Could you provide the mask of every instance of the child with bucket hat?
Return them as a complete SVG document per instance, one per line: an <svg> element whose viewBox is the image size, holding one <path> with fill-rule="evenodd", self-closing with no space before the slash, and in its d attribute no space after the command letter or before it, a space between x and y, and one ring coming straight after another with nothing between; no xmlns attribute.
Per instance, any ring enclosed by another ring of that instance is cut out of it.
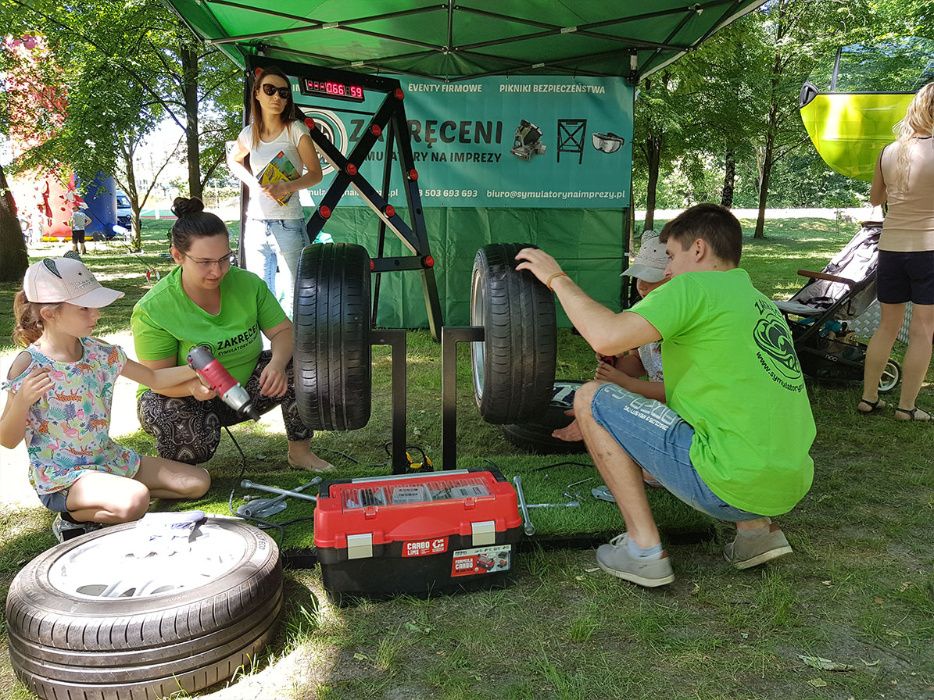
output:
<svg viewBox="0 0 934 700"><path fill-rule="evenodd" d="M659 401L665 402L660 340L639 347L634 351L618 357L600 357L595 379L616 384L628 390ZM668 260L664 245L660 241L657 233L650 230L643 233L639 250L632 263L622 274L635 279L637 291L642 299L670 279L666 272Z"/></svg>
<svg viewBox="0 0 934 700"><path fill-rule="evenodd" d="M111 345L91 336L102 309L123 296L122 292L103 287L81 261L70 258L47 258L28 267L22 287L14 299L14 341L26 348L14 359L3 387L9 393L0 421L0 444L11 449L25 439L30 461L29 479L44 506L58 515L52 529L60 542L100 526L136 520L145 514L151 498L196 498L206 493L211 481L205 469L154 457L142 456L110 439L109 430L113 389L118 375L151 386L172 386L195 376L188 366L154 371L128 358L119 346Z"/></svg>
<svg viewBox="0 0 934 700"><path fill-rule="evenodd" d="M596 380L616 384L632 392L661 402L665 401L660 341L654 341L623 355L607 357L598 355L598 365L595 375ZM640 248L631 265L620 275L635 278L637 292L643 298L670 279L666 271L668 260L664 245L660 241L657 232L646 230L642 235ZM552 436L567 441L578 441L583 438L576 420L565 427L554 431ZM661 487L660 483L647 471L643 469L643 478L646 484L653 487Z"/></svg>

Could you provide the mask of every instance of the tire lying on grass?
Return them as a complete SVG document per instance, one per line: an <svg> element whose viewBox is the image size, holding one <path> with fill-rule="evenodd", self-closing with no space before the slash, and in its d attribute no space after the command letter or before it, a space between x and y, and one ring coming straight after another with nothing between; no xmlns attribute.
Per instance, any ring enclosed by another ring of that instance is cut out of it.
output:
<svg viewBox="0 0 934 700"><path fill-rule="evenodd" d="M471 359L475 400L482 416L488 423L501 424L517 423L534 419L547 407L551 399L556 363L556 322L555 303L550 291L528 271L516 272L515 254L531 244L489 244L478 251L473 268L470 303L471 325L484 327L485 341L471 343Z"/></svg>
<svg viewBox="0 0 934 700"><path fill-rule="evenodd" d="M552 400L541 414L529 422L503 425L502 430L507 441L519 448L534 454L577 454L587 451L583 441L565 441L551 436L554 430L566 427L574 419L564 413L573 407L574 396L583 382L564 380L558 380L553 383Z"/></svg>
<svg viewBox="0 0 934 700"><path fill-rule="evenodd" d="M338 243L306 245L302 253L296 278L293 310L294 340L293 368L297 407L301 419L308 428L320 430L353 430L367 425L371 411L371 357L369 308L370 298L370 260L366 249L359 245Z"/></svg>
<svg viewBox="0 0 934 700"><path fill-rule="evenodd" d="M282 603L282 577L278 547L268 535L239 521L212 519L197 528L191 540L191 551L165 555L135 556L141 545L132 523L110 527L68 541L41 554L23 568L11 584L5 607L11 663L19 678L40 698L79 700L131 700L169 696L181 690L195 692L232 677L240 667L248 666L270 637Z"/></svg>

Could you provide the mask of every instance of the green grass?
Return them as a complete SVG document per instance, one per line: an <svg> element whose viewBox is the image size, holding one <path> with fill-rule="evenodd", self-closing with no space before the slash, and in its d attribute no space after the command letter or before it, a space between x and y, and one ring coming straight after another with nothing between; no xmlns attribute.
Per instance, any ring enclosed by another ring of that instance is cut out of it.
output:
<svg viewBox="0 0 934 700"><path fill-rule="evenodd" d="M819 432L812 453L817 471L812 491L782 522L796 554L760 570L738 573L725 565L719 550L730 529L717 525L714 536L683 544L674 536L680 527L705 533L710 522L660 494L652 494L678 579L664 590L646 591L608 577L595 567L592 550L535 548L519 557L516 584L503 590L419 600L404 598L337 609L326 600L318 570L287 572L285 607L277 635L254 669L244 671L242 697L296 698L716 698L913 699L934 696L934 479L932 426L895 423L890 412L862 418L854 413L859 388L810 384L809 392ZM764 241L747 240L743 263L759 287L769 295L785 298L801 285L794 276L798 268L820 269L851 235L854 229L829 221L771 222ZM532 472L558 458L520 455L495 428L482 422L472 406L466 362L459 366L458 465L497 463L508 475L521 471L530 500L556 500L569 482L595 476L592 467L567 466ZM314 444L341 465L341 474L387 473L384 443L389 439L388 350L376 347L373 418L362 431L318 434ZM440 349L423 332L409 334L409 441L424 446L437 462L440 443ZM52 544L48 515L40 509L0 512L0 594L25 562ZM282 437L244 424L233 431L250 458L246 473L256 481L296 485L308 478L284 470ZM582 510L540 511L533 515L540 532L617 532L621 523L610 504L592 502ZM216 482L203 506L223 511L239 470L237 453L226 436L210 466ZM560 376L584 378L592 369L592 356L577 336L560 334ZM0 661L0 697L29 698L5 660ZM798 655L823 657L855 667L845 672L819 671L804 664ZM286 547L302 546L311 527L296 525L286 530ZM128 327L129 302L117 313L104 314L112 330ZM151 453L152 439L138 431L125 442ZM931 406L934 376L930 372L919 403ZM126 262L116 255L99 263L116 274ZM154 257L162 241L152 240L144 250L168 271L169 263ZM293 504L288 516L310 515L310 510ZM0 314L0 333L7 333L7 317ZM141 272L123 290L141 283ZM326 449L358 459L358 465Z"/></svg>

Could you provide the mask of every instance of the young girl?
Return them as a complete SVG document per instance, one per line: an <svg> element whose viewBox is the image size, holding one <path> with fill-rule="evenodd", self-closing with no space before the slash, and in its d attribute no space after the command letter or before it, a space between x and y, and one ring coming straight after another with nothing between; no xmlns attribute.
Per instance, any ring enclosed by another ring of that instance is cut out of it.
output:
<svg viewBox="0 0 934 700"><path fill-rule="evenodd" d="M255 79L251 103L251 123L241 131L227 161L231 172L249 187L249 199L243 245L247 269L261 277L288 316L292 318L294 279L301 252L307 241L303 211L299 200L298 191L317 185L322 179L319 157L305 124L293 101L290 80L279 68L269 67L258 73ZM294 180L261 185L257 179L268 164L279 157L289 161L298 177ZM244 164L248 155L250 170Z"/></svg>
<svg viewBox="0 0 934 700"><path fill-rule="evenodd" d="M9 449L26 440L31 465L29 479L45 507L60 514L52 528L60 542L94 528L87 524L115 524L139 519L148 509L150 498L197 498L206 493L211 481L204 469L159 458L142 456L112 441L108 433L114 384L119 375L155 387L172 386L196 376L187 366L155 371L128 359L123 350L90 336L100 316L100 310L124 294L101 286L81 261L67 258L45 259L29 267L14 303L15 321L14 340L27 349L14 359L3 387L10 392L0 422L0 444Z"/></svg>

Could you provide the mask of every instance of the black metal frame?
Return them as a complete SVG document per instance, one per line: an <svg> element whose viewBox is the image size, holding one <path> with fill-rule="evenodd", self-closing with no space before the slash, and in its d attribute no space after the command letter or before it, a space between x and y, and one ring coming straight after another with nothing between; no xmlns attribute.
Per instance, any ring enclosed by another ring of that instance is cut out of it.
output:
<svg viewBox="0 0 934 700"><path fill-rule="evenodd" d="M388 345L391 351L391 399L392 403L391 452L392 474L406 473L410 470L406 454L407 412L406 400L407 390L407 375L406 364L407 348L406 331L402 329L372 329L370 341L372 345Z"/></svg>
<svg viewBox="0 0 934 700"><path fill-rule="evenodd" d="M384 94L385 98L373 116L367 128L348 157L344 156L313 122L309 125L310 135L319 151L335 170L336 177L305 227L311 241L323 228L348 187L353 187L379 219L378 255L371 260L371 270L376 276L371 322L375 324L378 307L381 273L393 271L420 270L430 330L433 337L438 341L443 321L427 231L425 223L404 106L404 94L398 79L350 72L298 63L270 59L262 56L249 56L247 60L246 82L250 87L245 93L245 113L249 113L254 69L272 66L278 67L289 75L358 84L371 91ZM402 169L405 195L410 223L405 222L388 201L394 147L398 149L398 160ZM378 192L359 171L368 155L384 136L385 149L382 191ZM383 256L385 236L388 226L414 255L390 257Z"/></svg>
<svg viewBox="0 0 934 700"><path fill-rule="evenodd" d="M441 335L442 369L442 424L441 447L443 469L455 469L457 465L456 446L456 418L457 344L463 342L483 342L485 338L485 329L480 326L465 326L463 327L443 327Z"/></svg>

